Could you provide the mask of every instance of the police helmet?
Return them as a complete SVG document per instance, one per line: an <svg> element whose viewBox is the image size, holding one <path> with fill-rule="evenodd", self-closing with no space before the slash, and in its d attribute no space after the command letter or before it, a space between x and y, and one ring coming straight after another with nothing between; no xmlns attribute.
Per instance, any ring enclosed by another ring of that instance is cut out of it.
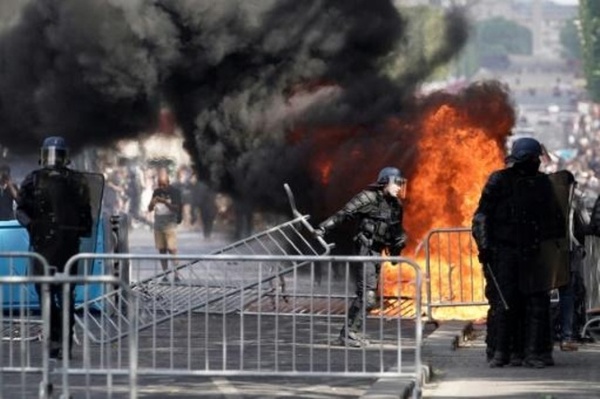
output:
<svg viewBox="0 0 600 399"><path fill-rule="evenodd" d="M377 180L377 185L385 185L391 182L395 182L399 184L405 180L402 175L399 169L395 167L385 167L379 172Z"/></svg>
<svg viewBox="0 0 600 399"><path fill-rule="evenodd" d="M45 167L59 167L68 165L70 162L68 154L68 148L65 139L59 136L51 136L44 139L41 150L40 159L40 164Z"/></svg>
<svg viewBox="0 0 600 399"><path fill-rule="evenodd" d="M517 162L521 162L540 157L544 153L541 145L535 138L525 137L515 140L511 148L510 155L506 158L510 161Z"/></svg>

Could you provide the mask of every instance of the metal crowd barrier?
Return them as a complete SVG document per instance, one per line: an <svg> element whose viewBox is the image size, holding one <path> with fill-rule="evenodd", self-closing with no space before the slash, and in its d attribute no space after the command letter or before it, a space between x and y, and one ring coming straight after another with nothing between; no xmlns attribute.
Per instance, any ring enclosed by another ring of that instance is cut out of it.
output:
<svg viewBox="0 0 600 399"><path fill-rule="evenodd" d="M428 233L424 241L425 261L425 267L427 279L426 288L426 298L427 316L430 320L435 317L434 310L442 312L444 308L453 308L453 314L457 316L456 309L461 307L484 306L488 304L484 294L485 282L482 268L477 259L477 247L472 237L470 228L441 228L432 230Z"/></svg>
<svg viewBox="0 0 600 399"><path fill-rule="evenodd" d="M339 332L347 317L348 305L355 293L353 275L360 261L384 261L384 258L316 256L188 255L173 256L155 255L80 254L71 260L85 263L95 259L116 260L127 258L132 268L132 278L143 268L157 268L161 260L180 262L194 261L194 273L187 274L181 269L182 281L176 284L172 280L162 291L156 290L150 295L135 290L127 294L139 298L136 314L140 316L137 333L139 359L138 376L336 376L359 377L402 376L420 381L422 328L421 323L421 274L418 264L406 258L394 258L400 265L387 267L386 284L395 284L394 297L380 295L378 308L367 318L362 331L372 339L368 347L357 349L341 346L338 341ZM119 305L127 304L131 298L116 293L102 306L110 306L110 311L94 312L92 301L87 314L86 337L121 336L131 330ZM409 291L414 309L410 317L399 317L397 310L405 301ZM317 267L324 269L321 285L313 284ZM285 279L286 292L269 281ZM407 281L406 272L415 277ZM203 301L198 301L198 295L203 295Z"/></svg>
<svg viewBox="0 0 600 399"><path fill-rule="evenodd" d="M86 338L73 348L73 361L66 355L62 360L50 359L50 309L49 302L51 286L62 288L63 309L68 309L69 297L68 293L70 285L78 285L88 295L92 285L109 285L123 291L128 291L129 287L113 276L70 276L63 274L50 275L51 268L41 256L33 253L1 253L0 260L10 260L20 258L30 261L37 260L43 267L46 275L16 275L0 276L0 294L4 297L19 294L21 301L0 313L3 325L7 322L23 331L27 330L31 324L40 325L41 333L34 339L22 339L20 335L5 336L0 343L0 357L2 361L0 368L0 398L37 398L44 399L54 397L64 398L89 396L92 391L94 397L113 397L118 394L122 397L137 398L136 372L137 368L136 343L134 312L135 301L131 301L131 307L127 312L127 323L131 330L127 340L118 340L110 345L102 344L93 344ZM28 298L29 291L36 286L41 287L42 307L31 308ZM69 354L69 334L63 334L62 351ZM68 331L68 315L66 310L62 316L62 330ZM83 317L83 329L88 328L90 319Z"/></svg>
<svg viewBox="0 0 600 399"><path fill-rule="evenodd" d="M477 250L470 228L444 228L431 230L424 241L423 246L425 252L426 286L426 314L429 319L437 318L434 312L444 308L453 308L454 315L457 308L488 305L484 293L485 283L482 267L476 258ZM586 308L589 312L587 321L582 331L582 336L588 331L594 334L596 338L600 336L600 293L600 238L593 236L587 236L585 244L586 255L583 261L582 275L586 289Z"/></svg>
<svg viewBox="0 0 600 399"><path fill-rule="evenodd" d="M2 340L12 342L41 340L43 333L43 323L40 315L35 316L34 312L39 309L39 302L37 293L33 284L25 284L18 286L12 285L4 289L1 296L3 313L2 322ZM26 252L0 252L0 276L25 276L29 275L31 262L35 260L39 261L41 266L47 271L49 267L44 259L37 254Z"/></svg>
<svg viewBox="0 0 600 399"><path fill-rule="evenodd" d="M600 238L593 236L587 236L585 244L586 250L586 255L583 260L582 275L586 289L586 308L588 311L588 319L582 330L582 336L589 332L593 335L595 339L600 339Z"/></svg>
<svg viewBox="0 0 600 399"><path fill-rule="evenodd" d="M269 263L271 270L261 269L259 263L246 262L245 269L251 269L254 279L246 280L223 275L223 270L202 265L197 257L141 257L131 258L127 255L120 257L112 255L103 256L89 255L73 259L86 261L80 265L80 273L88 273L94 260L117 267L126 267L130 270L115 270L115 274L128 276L132 283L132 290L135 296L141 299L138 310L139 328L144 329L172 319L191 310L207 307L220 309L222 304L231 312L239 311L235 302L228 299L242 292L255 299L261 293L279 290L282 294L287 290L286 281L283 276L303 264L303 256L326 255L332 247L320 237L316 236L312 227L308 221L309 215L303 215L297 210L291 190L285 185L294 219L215 251L211 255L231 256L232 262L243 256L279 256L278 261ZM127 300L118 292L109 292L78 308L85 307L108 318L121 313L119 309L120 303ZM123 336L127 331L121 331L116 324L98 324L98 328L85 330L93 341L100 342L108 342ZM183 275L190 284L187 286L176 281L177 275ZM129 264L131 259L137 259L137 265ZM261 271L260 277L256 272L259 267ZM228 281L227 286L223 286L223 281Z"/></svg>

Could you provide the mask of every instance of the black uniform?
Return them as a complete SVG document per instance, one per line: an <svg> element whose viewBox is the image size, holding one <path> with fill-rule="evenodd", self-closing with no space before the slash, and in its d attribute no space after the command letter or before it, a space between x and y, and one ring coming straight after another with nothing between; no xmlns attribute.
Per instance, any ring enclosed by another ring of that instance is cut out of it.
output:
<svg viewBox="0 0 600 399"><path fill-rule="evenodd" d="M20 189L17 211L17 218L28 229L32 250L45 258L52 269L62 273L67 260L79 252L80 238L91 236L93 220L91 210L89 187L83 174L64 167L45 168L34 171L26 177ZM62 341L61 326L62 294L60 286L50 286L50 331L51 349L60 347ZM74 322L74 284L70 288L71 305L69 310L71 338ZM37 261L34 266L34 274L43 275L45 271ZM38 295L41 299L41 287L37 286ZM71 268L71 274L77 274L76 268Z"/></svg>
<svg viewBox="0 0 600 399"><path fill-rule="evenodd" d="M362 191L348 202L341 210L320 224L320 228L327 231L346 221L356 219L359 223L358 231L354 238L356 253L362 256L381 256L382 250L387 248L393 256L399 255L406 243L407 237L402 225L403 211L402 205L398 199L385 194L379 187ZM376 292L379 278L380 264L375 262L365 262L362 268L355 268L356 288L356 296L349 308L347 326L350 333L359 333L365 316L362 311L363 303L367 312L376 307ZM345 336L345 328L343 328L340 336Z"/></svg>
<svg viewBox="0 0 600 399"><path fill-rule="evenodd" d="M487 322L488 334L486 339L488 359L498 366L508 363L511 358L518 363L522 358L539 360L548 353L551 336L550 329L550 305L548 292L523 292L520 288L520 278L539 253L542 236L540 217L545 213L541 211L552 197L551 184L544 174L518 164L491 174L485 186L473 219L473 234L478 246L487 284L486 295L490 305ZM538 183L530 189L522 182L535 177ZM506 302L507 309L502 301L500 291Z"/></svg>

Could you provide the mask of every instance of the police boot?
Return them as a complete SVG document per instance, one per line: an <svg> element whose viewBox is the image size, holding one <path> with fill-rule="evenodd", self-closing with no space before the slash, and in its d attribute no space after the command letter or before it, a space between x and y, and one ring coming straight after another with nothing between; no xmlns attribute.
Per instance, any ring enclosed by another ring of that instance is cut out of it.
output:
<svg viewBox="0 0 600 399"><path fill-rule="evenodd" d="M509 365L513 367L518 367L522 366L524 357L523 354L519 353L511 353Z"/></svg>
<svg viewBox="0 0 600 399"><path fill-rule="evenodd" d="M547 352L540 355L540 359L544 362L545 366L554 366L555 364L553 357L551 352Z"/></svg>
<svg viewBox="0 0 600 399"><path fill-rule="evenodd" d="M510 360L508 355L502 352L496 351L491 359L488 364L490 368L497 368L502 367L508 364L509 364L509 360Z"/></svg>
<svg viewBox="0 0 600 399"><path fill-rule="evenodd" d="M544 362L540 356L539 356L530 355L525 358L523 362L523 366L529 368L539 368L537 369L545 368L546 366L545 362Z"/></svg>
<svg viewBox="0 0 600 399"><path fill-rule="evenodd" d="M493 359L494 355L494 349L489 347L487 347L486 350L486 360L488 363Z"/></svg>
<svg viewBox="0 0 600 399"><path fill-rule="evenodd" d="M339 343L343 346L351 347L356 348L360 348L366 345L356 333L351 331L346 331L344 327L340 333L339 339Z"/></svg>

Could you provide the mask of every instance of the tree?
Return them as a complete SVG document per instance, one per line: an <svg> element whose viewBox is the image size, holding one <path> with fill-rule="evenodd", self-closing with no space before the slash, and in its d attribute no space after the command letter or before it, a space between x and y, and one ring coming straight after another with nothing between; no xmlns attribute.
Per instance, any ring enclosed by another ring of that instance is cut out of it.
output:
<svg viewBox="0 0 600 399"><path fill-rule="evenodd" d="M513 54L528 55L532 54L533 43L532 32L527 28L516 23L500 17L496 17L480 22L476 27L476 51L482 66L491 67L497 66L498 67L507 66L508 55Z"/></svg>
<svg viewBox="0 0 600 399"><path fill-rule="evenodd" d="M567 21L560 31L560 41L563 48L565 58L572 60L578 60L582 58L582 49L578 26L578 22L575 18L571 20Z"/></svg>
<svg viewBox="0 0 600 399"><path fill-rule="evenodd" d="M600 39L599 35L600 31L600 3L596 0L580 0L580 17L583 59L583 66L587 82L587 89L591 99L595 102L600 102Z"/></svg>

